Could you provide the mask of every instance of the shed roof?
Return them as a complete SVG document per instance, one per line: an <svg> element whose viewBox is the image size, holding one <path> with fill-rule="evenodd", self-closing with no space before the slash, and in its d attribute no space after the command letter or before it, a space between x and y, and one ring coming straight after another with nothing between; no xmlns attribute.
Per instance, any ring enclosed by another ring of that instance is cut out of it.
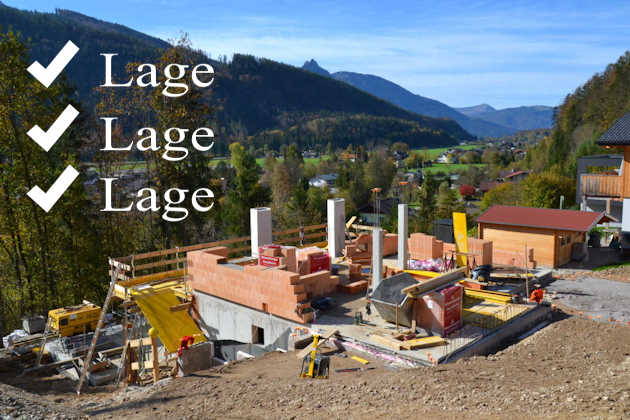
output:
<svg viewBox="0 0 630 420"><path fill-rule="evenodd" d="M614 145L630 146L630 112L628 112L614 123L597 141L597 144L604 146L616 146Z"/></svg>
<svg viewBox="0 0 630 420"><path fill-rule="evenodd" d="M475 220L479 223L497 224L524 227L529 227L556 230L586 232L601 221L612 220L602 212L594 212L540 208L494 205Z"/></svg>

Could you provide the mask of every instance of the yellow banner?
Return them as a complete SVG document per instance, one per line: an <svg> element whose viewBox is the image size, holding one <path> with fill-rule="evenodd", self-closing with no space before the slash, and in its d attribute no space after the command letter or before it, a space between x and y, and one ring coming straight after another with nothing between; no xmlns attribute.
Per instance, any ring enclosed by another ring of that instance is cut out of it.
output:
<svg viewBox="0 0 630 420"><path fill-rule="evenodd" d="M466 215L465 213L453 212L453 224L454 234L456 245L456 251L459 253L468 253L467 234L467 228ZM464 255L457 255L457 267L463 267L467 265L467 257Z"/></svg>

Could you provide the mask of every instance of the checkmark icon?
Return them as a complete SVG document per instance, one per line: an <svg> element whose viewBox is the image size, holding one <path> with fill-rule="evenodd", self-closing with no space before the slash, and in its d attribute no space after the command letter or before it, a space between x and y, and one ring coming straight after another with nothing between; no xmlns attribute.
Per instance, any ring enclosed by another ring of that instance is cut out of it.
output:
<svg viewBox="0 0 630 420"><path fill-rule="evenodd" d="M78 176L79 172L70 165L69 165L53 184L47 192L45 192L38 186L33 187L32 189L28 191L27 195L46 212L47 214L63 194L70 186Z"/></svg>
<svg viewBox="0 0 630 420"><path fill-rule="evenodd" d="M55 57L46 68L36 61L27 68L27 71L32 74L35 78L47 88L52 84L52 83L64 69L78 51L80 50L72 41L68 41L59 53Z"/></svg>
<svg viewBox="0 0 630 420"><path fill-rule="evenodd" d="M68 105L61 114L54 122L49 129L45 132L37 125L30 129L26 134L32 139L47 152L48 152L72 123L79 114L79 113L72 105Z"/></svg>

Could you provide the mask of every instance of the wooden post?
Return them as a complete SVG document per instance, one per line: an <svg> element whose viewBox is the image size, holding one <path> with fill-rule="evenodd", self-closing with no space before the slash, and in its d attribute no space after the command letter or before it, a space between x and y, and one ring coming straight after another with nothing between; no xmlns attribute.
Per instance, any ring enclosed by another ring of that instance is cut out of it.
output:
<svg viewBox="0 0 630 420"><path fill-rule="evenodd" d="M526 300L529 299L529 288L528 269L528 261L527 248L527 244L525 241L525 256L524 260L525 264L525 272L526 292L526 297L525 295ZM555 245L555 240L554 242L554 247Z"/></svg>
<svg viewBox="0 0 630 420"><path fill-rule="evenodd" d="M412 318L411 325L412 333L416 333L417 320L416 322L417 314L417 300L418 299L415 298L411 299L413 307L412 308Z"/></svg>
<svg viewBox="0 0 630 420"><path fill-rule="evenodd" d="M157 338L152 336L151 339L152 348L153 368L153 374L154 384L158 382L160 378L159 364L158 347Z"/></svg>

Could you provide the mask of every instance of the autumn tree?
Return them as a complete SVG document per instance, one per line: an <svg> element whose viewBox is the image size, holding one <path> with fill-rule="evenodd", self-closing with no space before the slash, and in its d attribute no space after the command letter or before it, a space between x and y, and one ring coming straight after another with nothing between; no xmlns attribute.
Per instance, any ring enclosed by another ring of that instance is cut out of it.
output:
<svg viewBox="0 0 630 420"><path fill-rule="evenodd" d="M47 313L48 309L73 303L85 298L95 299L104 291L101 281L106 261L100 252L101 242L92 223L97 213L88 201L81 177L77 178L50 211L46 212L26 195L35 185L47 191L68 165L79 168L78 155L85 123L85 113L79 104L73 101L73 91L62 77L47 88L25 71L30 63L26 45L11 31L0 35L0 141L0 268L0 334L16 327L21 316L31 313ZM45 151L26 134L33 126L49 127L70 103L81 112L80 116L49 151Z"/></svg>

